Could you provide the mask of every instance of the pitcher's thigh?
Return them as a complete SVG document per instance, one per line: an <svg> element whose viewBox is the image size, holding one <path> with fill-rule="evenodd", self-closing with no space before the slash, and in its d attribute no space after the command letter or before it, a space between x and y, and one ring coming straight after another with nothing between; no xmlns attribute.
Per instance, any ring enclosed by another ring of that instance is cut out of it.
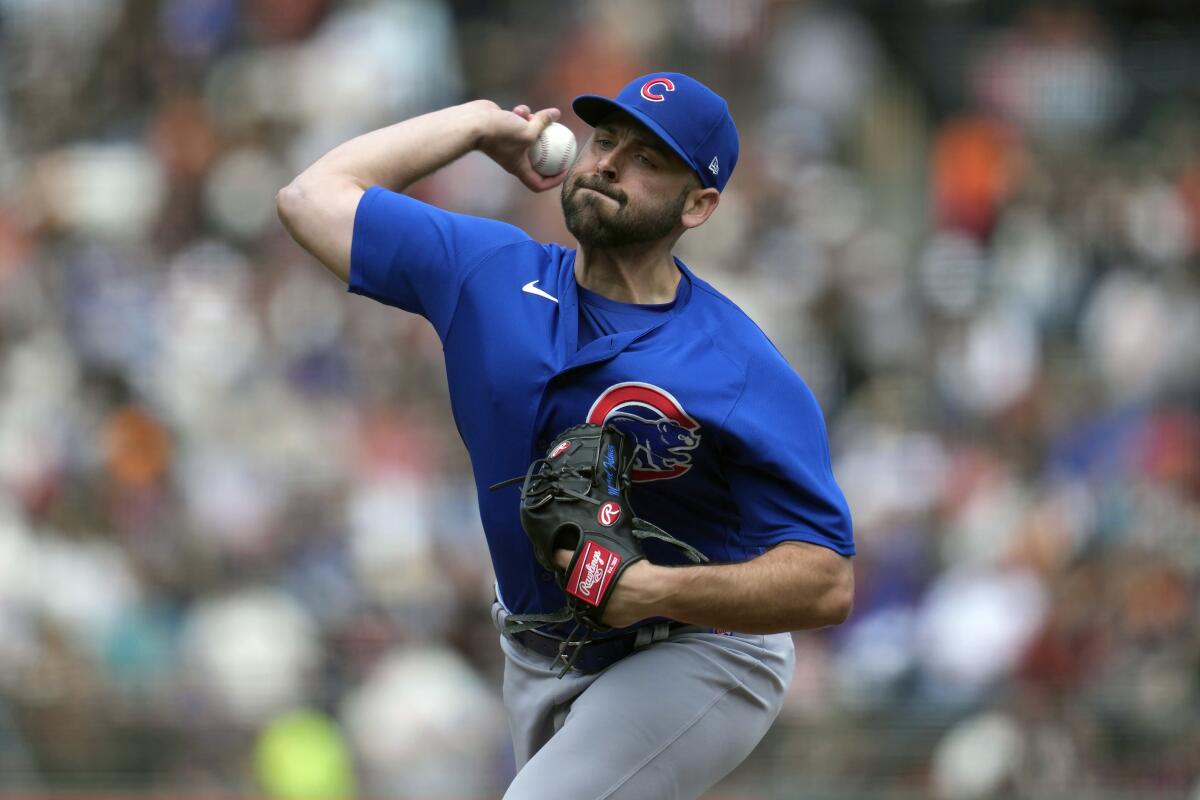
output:
<svg viewBox="0 0 1200 800"><path fill-rule="evenodd" d="M781 707L794 662L790 636L727 636L691 634L641 650L610 668L576 699L562 726L518 773L504 800L600 800L604 798L629 798L637 800L698 797L745 759L769 729Z"/></svg>

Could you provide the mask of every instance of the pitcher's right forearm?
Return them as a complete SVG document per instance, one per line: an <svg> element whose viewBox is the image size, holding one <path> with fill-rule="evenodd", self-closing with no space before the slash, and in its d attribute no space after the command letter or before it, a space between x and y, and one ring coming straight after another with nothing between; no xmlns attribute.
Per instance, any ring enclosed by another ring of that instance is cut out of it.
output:
<svg viewBox="0 0 1200 800"><path fill-rule="evenodd" d="M333 149L304 171L278 193L276 198L279 217L293 238L343 281L349 281L350 255L354 218L358 203L365 190L376 185L399 191L474 149L480 140L488 109L496 106L485 101L475 101L422 115L357 137Z"/></svg>
<svg viewBox="0 0 1200 800"><path fill-rule="evenodd" d="M359 136L336 147L303 172L298 179L315 178L345 178L359 185L364 190L378 184L399 193L415 182L448 164L475 148L483 132L486 102L475 101L421 115Z"/></svg>

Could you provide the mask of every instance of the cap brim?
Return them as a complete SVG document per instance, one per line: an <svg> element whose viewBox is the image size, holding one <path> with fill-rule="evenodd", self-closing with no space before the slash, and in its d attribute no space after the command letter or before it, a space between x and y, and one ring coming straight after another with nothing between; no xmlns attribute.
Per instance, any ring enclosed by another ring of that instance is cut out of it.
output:
<svg viewBox="0 0 1200 800"><path fill-rule="evenodd" d="M693 165L690 157L684 150L661 126L638 109L606 97L593 95L583 95L573 99L572 108L578 117L588 124L594 127L609 113L616 111L626 114L642 124L681 158L685 165L697 173L703 185L707 185L702 174Z"/></svg>

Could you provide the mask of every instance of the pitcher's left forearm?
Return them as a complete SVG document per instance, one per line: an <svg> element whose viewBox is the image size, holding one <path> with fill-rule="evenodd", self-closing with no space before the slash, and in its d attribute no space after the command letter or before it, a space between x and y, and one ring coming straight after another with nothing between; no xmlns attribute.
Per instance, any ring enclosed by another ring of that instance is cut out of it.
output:
<svg viewBox="0 0 1200 800"><path fill-rule="evenodd" d="M656 568L644 577L658 586L648 600L656 606L655 613L685 622L741 632L766 634L841 624L848 616L853 605L854 577L851 559L824 547L800 542L785 542L754 559L743 563Z"/></svg>

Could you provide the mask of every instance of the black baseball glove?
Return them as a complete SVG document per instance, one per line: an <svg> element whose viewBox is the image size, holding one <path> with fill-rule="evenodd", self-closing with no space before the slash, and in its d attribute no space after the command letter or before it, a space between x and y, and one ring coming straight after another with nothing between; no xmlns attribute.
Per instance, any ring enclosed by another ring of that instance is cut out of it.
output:
<svg viewBox="0 0 1200 800"><path fill-rule="evenodd" d="M642 540L656 538L678 547L696 564L708 560L702 553L650 523L635 516L629 501L630 473L634 451L625 435L612 425L581 424L564 430L549 447L545 457L534 460L524 477L520 509L522 525L533 544L535 556L544 567L555 574L568 602L564 608L555 613L511 615L506 622L506 633L572 620L590 632L610 629L601 622L608 600L623 571L644 557ZM561 548L572 550L574 554L565 573L556 564L555 551ZM496 489L522 480L518 478L490 487Z"/></svg>

